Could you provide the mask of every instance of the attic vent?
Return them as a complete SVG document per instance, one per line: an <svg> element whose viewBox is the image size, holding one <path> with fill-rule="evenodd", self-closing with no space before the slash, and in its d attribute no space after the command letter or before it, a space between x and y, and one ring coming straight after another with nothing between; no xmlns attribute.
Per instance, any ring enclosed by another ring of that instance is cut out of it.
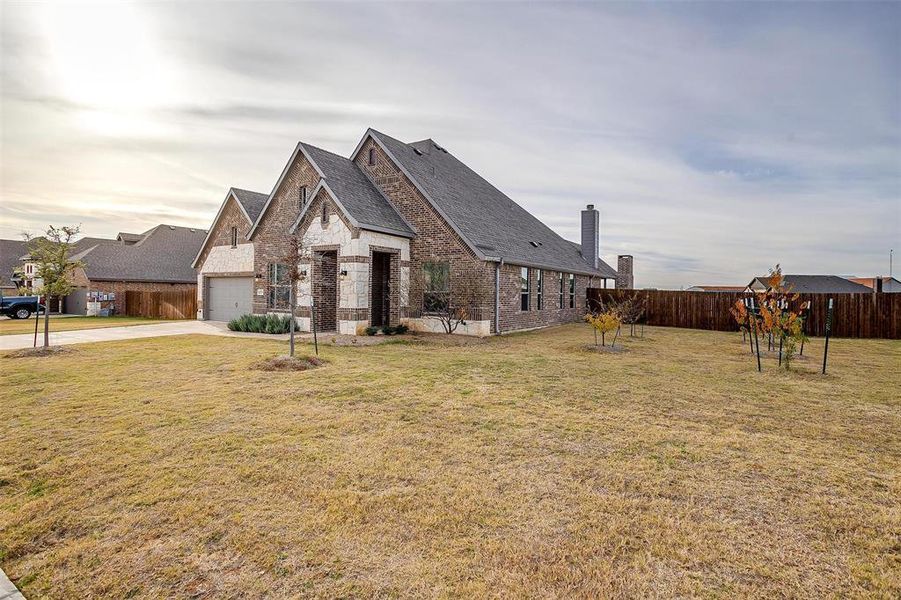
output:
<svg viewBox="0 0 901 600"><path fill-rule="evenodd" d="M169 229L174 231L175 229L176 231L176 227L171 225L170 224Z"/></svg>
<svg viewBox="0 0 901 600"><path fill-rule="evenodd" d="M196 230L192 228L188 230L192 233L195 233L196 231Z"/></svg>
<svg viewBox="0 0 901 600"><path fill-rule="evenodd" d="M536 248L542 246L542 243L537 241L530 241L529 244Z"/></svg>
<svg viewBox="0 0 901 600"><path fill-rule="evenodd" d="M445 153L447 153L447 150L435 143L432 144L436 147L435 148Z"/></svg>
<svg viewBox="0 0 901 600"><path fill-rule="evenodd" d="M419 156L422 156L423 154L419 149L415 148L413 148L414 153Z"/></svg>

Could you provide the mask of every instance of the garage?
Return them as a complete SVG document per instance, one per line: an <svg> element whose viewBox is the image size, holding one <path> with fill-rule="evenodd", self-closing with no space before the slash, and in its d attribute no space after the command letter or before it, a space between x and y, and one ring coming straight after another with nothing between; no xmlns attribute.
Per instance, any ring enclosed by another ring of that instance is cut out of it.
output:
<svg viewBox="0 0 901 600"><path fill-rule="evenodd" d="M207 279L207 310L206 319L216 321L228 321L232 319L252 312L253 277L212 277Z"/></svg>

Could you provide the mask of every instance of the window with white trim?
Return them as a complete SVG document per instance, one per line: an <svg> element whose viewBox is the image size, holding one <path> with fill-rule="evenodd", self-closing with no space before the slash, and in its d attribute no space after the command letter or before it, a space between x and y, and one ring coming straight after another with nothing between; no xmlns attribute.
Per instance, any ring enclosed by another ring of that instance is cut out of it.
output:
<svg viewBox="0 0 901 600"><path fill-rule="evenodd" d="M521 310L526 311L530 310L530 269L526 267L521 267Z"/></svg>
<svg viewBox="0 0 901 600"><path fill-rule="evenodd" d="M559 298L559 308L561 309L565 308L564 303L564 295L565 291L564 282L564 273L559 271L558 276Z"/></svg>
<svg viewBox="0 0 901 600"><path fill-rule="evenodd" d="M428 261L423 263L424 288L423 293L423 309L425 313L443 312L447 310L449 303L450 289L449 262L443 261Z"/></svg>
<svg viewBox="0 0 901 600"><path fill-rule="evenodd" d="M569 308L575 308L575 278L574 274L570 273L569 276Z"/></svg>
<svg viewBox="0 0 901 600"><path fill-rule="evenodd" d="M307 201L307 191L308 189L306 185L302 185L299 189L298 207L303 208Z"/></svg>
<svg viewBox="0 0 901 600"><path fill-rule="evenodd" d="M290 282L289 278L288 265L284 264L270 263L268 266L268 308L272 310L290 310Z"/></svg>

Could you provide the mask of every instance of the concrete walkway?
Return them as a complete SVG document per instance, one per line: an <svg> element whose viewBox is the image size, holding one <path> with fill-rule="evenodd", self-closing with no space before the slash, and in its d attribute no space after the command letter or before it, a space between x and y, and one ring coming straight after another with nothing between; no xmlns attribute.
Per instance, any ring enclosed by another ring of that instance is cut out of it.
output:
<svg viewBox="0 0 901 600"><path fill-rule="evenodd" d="M25 600L24 596L19 591L15 586L8 578L1 568L0 570L0 600Z"/></svg>
<svg viewBox="0 0 901 600"><path fill-rule="evenodd" d="M224 322L197 321L173 321L173 322L156 324L56 332L50 331L50 345L63 345L180 335L197 334L236 337L250 337L274 340L287 340L289 336L233 332L229 330ZM0 336L0 351L13 350L32 347L34 339L33 334ZM38 345L42 344L42 333L38 333ZM300 340L311 335L304 334L295 336Z"/></svg>

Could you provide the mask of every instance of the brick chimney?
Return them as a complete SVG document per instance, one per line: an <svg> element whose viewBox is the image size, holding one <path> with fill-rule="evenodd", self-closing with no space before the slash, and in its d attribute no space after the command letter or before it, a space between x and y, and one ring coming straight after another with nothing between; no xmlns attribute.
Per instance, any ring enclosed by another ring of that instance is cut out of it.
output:
<svg viewBox="0 0 901 600"><path fill-rule="evenodd" d="M586 209L581 211L581 252L584 258L596 269L598 265L599 253L599 231L600 227L599 218L599 211L596 210L593 204L588 204Z"/></svg>
<svg viewBox="0 0 901 600"><path fill-rule="evenodd" d="M619 255L618 258L616 284L616 289L634 289L633 263L633 255Z"/></svg>

